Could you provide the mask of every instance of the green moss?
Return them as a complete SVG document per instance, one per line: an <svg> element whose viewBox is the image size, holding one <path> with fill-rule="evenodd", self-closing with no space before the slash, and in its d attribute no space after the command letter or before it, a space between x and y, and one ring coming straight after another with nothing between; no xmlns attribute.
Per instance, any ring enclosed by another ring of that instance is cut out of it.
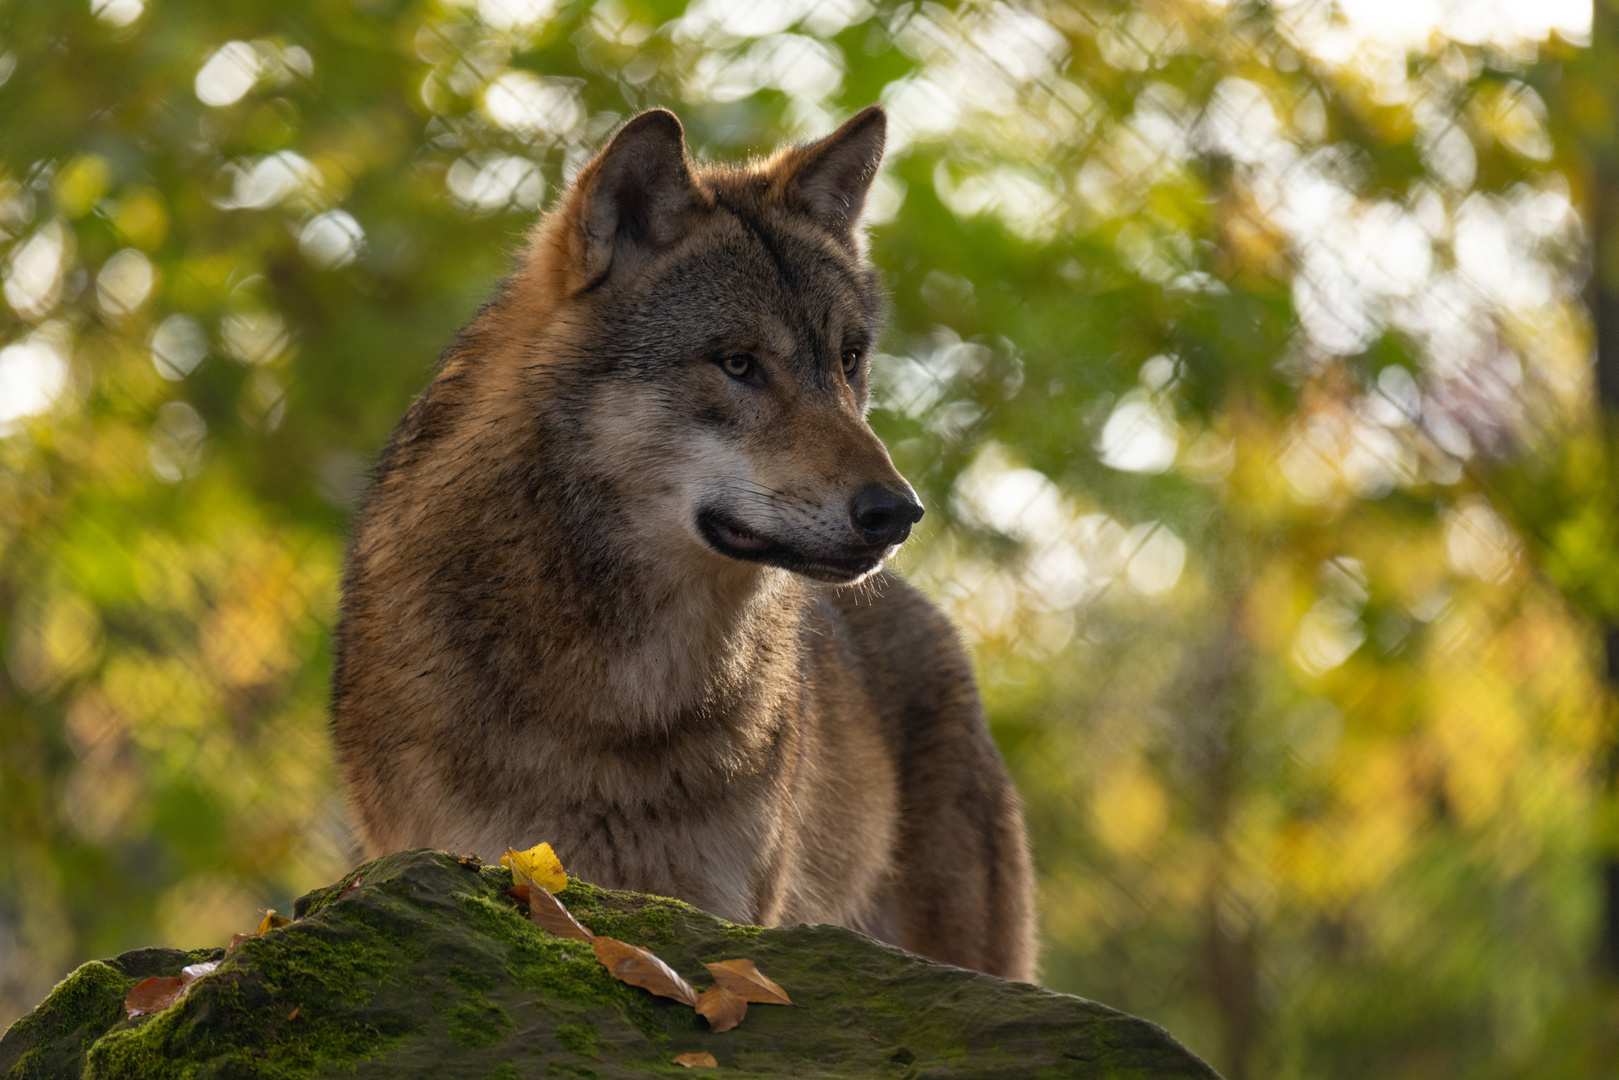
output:
<svg viewBox="0 0 1619 1080"><path fill-rule="evenodd" d="M445 976L451 983L466 993L488 991L496 988L497 980L491 973L475 971L460 965L452 965L446 969Z"/></svg>
<svg viewBox="0 0 1619 1080"><path fill-rule="evenodd" d="M601 1075L596 1070L576 1064L553 1061L548 1064L545 1075L549 1077L565 1077L580 1078L580 1080L593 1080Z"/></svg>
<svg viewBox="0 0 1619 1080"><path fill-rule="evenodd" d="M499 940L508 949L506 971L523 988L585 1003L607 1005L618 1003L621 999L617 989L623 986L610 978L596 961L588 944L549 935L532 924L509 899L463 894L457 898L459 909L479 931Z"/></svg>
<svg viewBox="0 0 1619 1080"><path fill-rule="evenodd" d="M71 1066L76 1073L87 1047L124 1017L123 998L134 981L104 962L92 961L71 972L33 1013L19 1020L6 1035L6 1042L20 1051L5 1073L6 1080L26 1080L61 1075Z"/></svg>
<svg viewBox="0 0 1619 1080"><path fill-rule="evenodd" d="M504 869L471 867L441 853L422 851L389 856L358 869L364 885L344 897L348 879L300 901L301 920L243 944L175 1006L151 1018L123 1019L121 997L142 974L175 974L181 965L209 955L150 949L80 970L0 1042L0 1078L101 1080L280 1080L368 1073L514 1080L525 1069L543 1067L547 1076L685 1075L668 1064L672 1054L703 1048L725 1053L727 1067L760 1075L895 1076L908 1073L1017 1079L1049 1073L1098 1080L1138 1075L1180 1080L1211 1080L1213 1075L1154 1027L1087 1002L924 962L838 927L761 928L729 924L679 902L574 884L561 897L587 927L654 949L674 969L706 986L701 960L746 955L790 991L797 1007L752 1009L744 1025L716 1040L690 1008L618 982L596 961L590 945L541 932L503 893L511 878Z"/></svg>
<svg viewBox="0 0 1619 1080"><path fill-rule="evenodd" d="M401 962L410 958L410 950L375 933L367 933L360 919L345 924L336 920L310 919L243 942L232 955L251 962L274 993L289 994L293 1005L359 1007L371 1000L370 986L377 980L399 970Z"/></svg>
<svg viewBox="0 0 1619 1080"><path fill-rule="evenodd" d="M477 932L508 942L512 942L530 936L537 940L546 936L524 915L513 901L506 897L461 893L455 898L461 914Z"/></svg>
<svg viewBox="0 0 1619 1080"><path fill-rule="evenodd" d="M705 924L712 921L712 917L690 905L678 900L601 888L577 879L570 879L568 887L557 897L581 923L594 933L613 937L635 944L655 949L671 944L682 927L693 922ZM499 897L499 904L519 922L527 923L515 905L503 895L512 882L510 871L501 867L484 867L480 876L491 896Z"/></svg>
<svg viewBox="0 0 1619 1080"><path fill-rule="evenodd" d="M485 867L480 877L486 891L481 894L460 893L456 897L457 907L470 926L502 943L506 949L505 971L519 987L551 998L596 1009L608 1009L622 1014L641 1035L656 1043L668 1042L667 1018L651 995L613 979L596 959L590 944L554 936L536 927L504 893L511 883L510 871L500 867ZM605 922L612 916L603 903L635 894L617 894L582 883L573 883L560 897L578 917L585 911ZM638 936L620 926L615 926L631 940Z"/></svg>
<svg viewBox="0 0 1619 1080"><path fill-rule="evenodd" d="M553 939L514 943L507 970L517 982L526 989L553 995L566 1000L601 1006L614 1006L626 1000L625 987L610 976L595 958L589 945Z"/></svg>
<svg viewBox="0 0 1619 1080"><path fill-rule="evenodd" d="M540 931L534 930L534 939L526 938L514 943L507 969L519 987L556 999L595 1009L606 1009L620 1013L645 1037L655 1042L667 1041L666 1018L652 995L614 979L596 959L590 946L584 943L542 935Z"/></svg>
<svg viewBox="0 0 1619 1080"><path fill-rule="evenodd" d="M103 962L92 961L78 968L57 985L41 1006L22 1023L33 1025L42 1036L59 1036L69 1034L82 1028L105 1027L122 1018L122 1001L133 981Z"/></svg>
<svg viewBox="0 0 1619 1080"><path fill-rule="evenodd" d="M590 1022L576 1024L559 1024L555 1030L555 1036L559 1045L569 1052L580 1056L592 1058L602 1057L605 1045L595 1027Z"/></svg>
<svg viewBox="0 0 1619 1080"><path fill-rule="evenodd" d="M349 877L330 886L314 890L295 900L293 915L295 919L302 919L324 909L335 902L347 892L354 883L354 879L359 875L350 875Z"/></svg>
<svg viewBox="0 0 1619 1080"><path fill-rule="evenodd" d="M402 1010L369 1010L377 982L396 976L417 950L377 929L375 920L353 905L338 904L291 925L242 942L214 976L198 982L176 1006L107 1035L89 1054L86 1080L184 1075L172 1062L204 1058L220 1070L244 1076L271 1078L309 1076L326 1063L348 1061L375 1053L422 1027L420 1019ZM356 1011L367 1013L363 1021L355 1020Z"/></svg>
<svg viewBox="0 0 1619 1080"><path fill-rule="evenodd" d="M505 1010L477 992L470 992L450 1011L449 1036L462 1046L475 1047L491 1046L503 1040L506 1033L514 1029L515 1025Z"/></svg>
<svg viewBox="0 0 1619 1080"><path fill-rule="evenodd" d="M713 918L681 901L599 888L581 881L570 880L569 888L557 896L576 918L594 933L612 937L655 950L667 947L674 942L680 929L694 922L707 923Z"/></svg>
<svg viewBox="0 0 1619 1080"><path fill-rule="evenodd" d="M144 1080L161 1077L191 1077L204 1062L208 1073L266 1080L288 1080L316 1075L325 1064L350 1062L382 1051L408 1033L409 1025L360 1023L340 1003L329 1009L296 1005L285 1007L254 974L223 970L213 977L198 982L178 1004L150 1018L140 1018L104 1037L90 1052L84 1080Z"/></svg>

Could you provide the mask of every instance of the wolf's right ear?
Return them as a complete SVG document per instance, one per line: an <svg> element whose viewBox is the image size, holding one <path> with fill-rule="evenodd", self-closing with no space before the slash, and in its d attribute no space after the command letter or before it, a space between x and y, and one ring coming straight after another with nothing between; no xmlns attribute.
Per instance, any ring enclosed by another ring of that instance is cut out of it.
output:
<svg viewBox="0 0 1619 1080"><path fill-rule="evenodd" d="M575 182L575 256L586 282L603 281L613 268L633 264L674 242L683 235L700 200L679 120L668 110L654 109L630 119L601 153L582 169Z"/></svg>

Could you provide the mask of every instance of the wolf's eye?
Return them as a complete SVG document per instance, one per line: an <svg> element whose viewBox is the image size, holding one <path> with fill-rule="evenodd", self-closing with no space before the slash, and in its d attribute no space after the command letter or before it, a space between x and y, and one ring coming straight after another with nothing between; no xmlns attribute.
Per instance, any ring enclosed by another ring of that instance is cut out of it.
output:
<svg viewBox="0 0 1619 1080"><path fill-rule="evenodd" d="M860 349L845 349L841 355L843 373L848 377L853 377L859 366L862 354Z"/></svg>
<svg viewBox="0 0 1619 1080"><path fill-rule="evenodd" d="M755 366L753 358L746 354L737 354L723 359L720 364L727 374L739 379L747 379L754 374Z"/></svg>

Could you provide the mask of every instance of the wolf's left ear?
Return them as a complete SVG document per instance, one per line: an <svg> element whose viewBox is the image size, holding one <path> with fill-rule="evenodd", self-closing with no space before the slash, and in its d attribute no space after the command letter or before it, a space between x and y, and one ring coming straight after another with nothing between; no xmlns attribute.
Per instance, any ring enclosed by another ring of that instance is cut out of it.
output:
<svg viewBox="0 0 1619 1080"><path fill-rule="evenodd" d="M840 236L852 234L861 214L871 185L880 168L886 137L886 115L880 106L872 105L858 113L835 132L817 142L793 151L787 162L790 171L789 189L804 209L830 231Z"/></svg>
<svg viewBox="0 0 1619 1080"><path fill-rule="evenodd" d="M699 199L679 120L668 110L654 109L630 119L600 154L583 169L575 181L576 215L579 244L575 255L586 280L602 280L615 265L629 265L673 243L683 235Z"/></svg>

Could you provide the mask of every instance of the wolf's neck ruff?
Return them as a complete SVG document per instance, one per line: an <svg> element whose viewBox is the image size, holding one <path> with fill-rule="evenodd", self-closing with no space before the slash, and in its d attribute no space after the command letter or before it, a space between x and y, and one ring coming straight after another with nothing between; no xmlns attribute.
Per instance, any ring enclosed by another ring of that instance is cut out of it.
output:
<svg viewBox="0 0 1619 1080"><path fill-rule="evenodd" d="M510 844L548 839L573 871L603 884L678 895L740 922L831 921L876 932L944 959L1014 974L1029 971L1028 862L1016 802L985 731L967 662L938 612L880 567L922 512L865 419L869 357L879 329L882 297L853 230L882 151L883 115L869 109L829 138L744 168L691 165L674 116L656 111L630 120L536 229L514 273L446 354L441 370L399 427L358 516L345 574L333 698L335 743L367 850L433 845L494 856ZM984 864L960 881L921 880L965 857ZM904 898L913 893L949 899L917 909Z"/></svg>
<svg viewBox="0 0 1619 1080"><path fill-rule="evenodd" d="M545 730L549 739L567 738L576 724L590 727L589 740L615 728L631 739L729 715L746 691L746 669L756 673L788 658L758 656L761 622L770 620L787 581L784 571L751 563L719 564L702 550L663 550L670 545L633 516L599 461L578 462L580 445L615 438L570 407L565 394L549 400L542 411L516 410L517 417L500 416L512 365L497 356L481 356L457 385L464 402L424 400L419 409L460 411L462 417L442 419L450 452L429 457L436 466L431 483L440 493L416 524L423 534L437 537L438 558L416 561L413 580L400 581L396 603L441 606L449 617L429 651L466 657L486 689L479 724ZM518 440L501 435L513 421L528 429Z"/></svg>

